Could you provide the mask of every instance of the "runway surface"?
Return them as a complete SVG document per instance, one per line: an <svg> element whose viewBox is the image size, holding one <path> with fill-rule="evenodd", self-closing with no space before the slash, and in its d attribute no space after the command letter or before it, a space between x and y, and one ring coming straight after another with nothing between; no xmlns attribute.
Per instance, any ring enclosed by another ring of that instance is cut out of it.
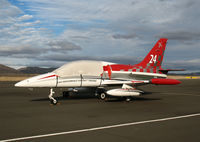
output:
<svg viewBox="0 0 200 142"><path fill-rule="evenodd" d="M112 99L106 102L97 99L90 94L81 94L65 99L59 97L60 104L56 106L50 105L47 97L49 93L49 89L36 89L32 91L22 88L17 88L13 87L14 82L0 82L0 140L10 140L16 138L30 138L19 141L49 142L60 141L77 141L86 142L90 141L101 142L115 141L116 142L130 142L134 141L141 142L165 141L163 142L176 141L186 142L190 141L195 142L200 142L200 80L183 80L182 85L170 86L157 86L151 85L139 87L147 93L143 96L139 97L128 103L123 101ZM35 136L40 136L45 134L45 137L32 137ZM59 96L59 90L58 94L55 96Z"/></svg>

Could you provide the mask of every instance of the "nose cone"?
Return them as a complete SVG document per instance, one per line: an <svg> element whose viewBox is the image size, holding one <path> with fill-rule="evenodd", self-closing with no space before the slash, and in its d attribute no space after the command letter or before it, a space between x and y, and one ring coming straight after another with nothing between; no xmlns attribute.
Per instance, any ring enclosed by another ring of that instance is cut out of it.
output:
<svg viewBox="0 0 200 142"><path fill-rule="evenodd" d="M56 81L57 75L56 77L55 73L48 73L44 74L32 77L21 81L15 84L15 87L55 87L56 85Z"/></svg>
<svg viewBox="0 0 200 142"><path fill-rule="evenodd" d="M20 82L19 82L14 85L16 87L20 87Z"/></svg>
<svg viewBox="0 0 200 142"><path fill-rule="evenodd" d="M26 82L28 81L24 80L19 82L18 82L13 86L18 87L26 87L27 82L26 84Z"/></svg>

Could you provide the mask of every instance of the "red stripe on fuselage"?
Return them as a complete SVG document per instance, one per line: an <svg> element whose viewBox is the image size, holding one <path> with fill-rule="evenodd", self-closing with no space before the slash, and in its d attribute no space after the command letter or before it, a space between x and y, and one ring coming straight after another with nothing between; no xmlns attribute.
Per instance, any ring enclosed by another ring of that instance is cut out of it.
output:
<svg viewBox="0 0 200 142"><path fill-rule="evenodd" d="M49 75L51 76L47 76L39 79L39 80L44 79L50 78L53 77L59 77L56 75Z"/></svg>

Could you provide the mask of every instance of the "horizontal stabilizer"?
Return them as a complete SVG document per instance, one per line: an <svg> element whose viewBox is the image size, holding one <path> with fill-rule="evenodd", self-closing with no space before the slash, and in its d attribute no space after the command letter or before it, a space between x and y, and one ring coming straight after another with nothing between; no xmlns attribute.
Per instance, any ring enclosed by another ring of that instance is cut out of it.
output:
<svg viewBox="0 0 200 142"><path fill-rule="evenodd" d="M185 69L160 69L159 71L163 73L164 74L166 74L170 71L185 71Z"/></svg>

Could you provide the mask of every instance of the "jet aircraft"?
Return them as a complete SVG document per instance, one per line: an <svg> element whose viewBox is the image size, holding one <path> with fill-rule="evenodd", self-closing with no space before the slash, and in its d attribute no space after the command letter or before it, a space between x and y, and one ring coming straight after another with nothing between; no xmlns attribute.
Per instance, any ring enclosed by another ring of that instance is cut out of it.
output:
<svg viewBox="0 0 200 142"><path fill-rule="evenodd" d="M125 98L129 102L133 97L142 95L143 91L137 89L138 86L143 85L149 84L162 85L174 85L182 83L178 80L172 79L167 79L167 75L168 71L178 71L180 70L166 69L162 69L161 65L163 60L164 53L167 42L167 38L160 38L151 50L144 59L144 60L137 64L133 65L118 64L116 63L100 61L84 60L70 62L51 72L26 79L15 84L16 87L27 87L31 88L36 87L45 87L50 88L50 92L49 97L51 103L56 105L58 101L53 97L55 87L56 88L68 88L68 91L63 91L63 96L68 96L70 91L76 91L82 88L95 88L95 94L99 96L103 100L107 99L109 96Z"/></svg>

